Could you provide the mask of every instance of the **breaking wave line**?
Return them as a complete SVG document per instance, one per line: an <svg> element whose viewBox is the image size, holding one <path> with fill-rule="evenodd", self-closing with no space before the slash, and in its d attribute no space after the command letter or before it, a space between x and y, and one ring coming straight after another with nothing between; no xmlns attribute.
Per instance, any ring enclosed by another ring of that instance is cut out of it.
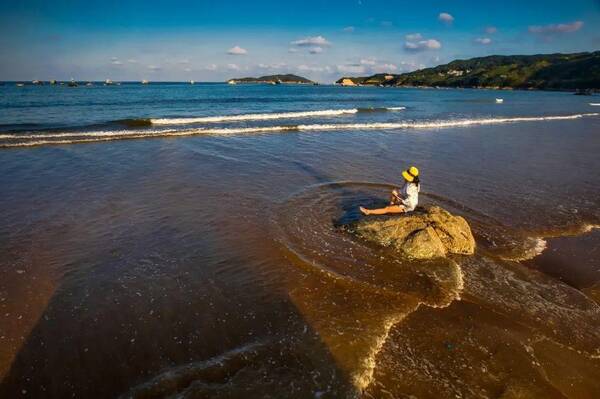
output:
<svg viewBox="0 0 600 399"><path fill-rule="evenodd" d="M403 122L361 123L314 124L287 125L229 128L203 128L156 130L131 130L84 132L72 132L37 134L0 134L0 140L25 140L14 142L0 142L0 148L25 147L53 144L65 144L86 143L103 141L160 137L175 137L199 135L228 135L262 133L271 133L291 131L324 131L349 130L435 129L472 126L524 122L570 120L600 115L600 113L587 113L581 114L558 116L528 117L516 117L452 120L423 122L407 121Z"/></svg>

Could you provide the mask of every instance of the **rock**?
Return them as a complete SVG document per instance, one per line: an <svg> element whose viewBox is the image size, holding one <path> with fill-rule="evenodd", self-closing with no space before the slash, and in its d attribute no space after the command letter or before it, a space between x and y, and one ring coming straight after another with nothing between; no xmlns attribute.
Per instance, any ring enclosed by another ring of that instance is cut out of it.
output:
<svg viewBox="0 0 600 399"><path fill-rule="evenodd" d="M410 255L410 257L417 259L429 259L439 257L444 257L446 254L446 248L432 227L428 226L426 228L419 230L407 237L405 241L402 243L401 248L403 252Z"/></svg>
<svg viewBox="0 0 600 399"><path fill-rule="evenodd" d="M366 217L349 228L359 236L367 240L385 246L390 246L395 248L411 258L418 259L427 259L444 257L448 254L455 254L470 255L474 253L475 247L475 241L467 221L462 217L453 215L438 206L432 206L428 208L419 208L415 211L410 213L396 216L374 217Z"/></svg>

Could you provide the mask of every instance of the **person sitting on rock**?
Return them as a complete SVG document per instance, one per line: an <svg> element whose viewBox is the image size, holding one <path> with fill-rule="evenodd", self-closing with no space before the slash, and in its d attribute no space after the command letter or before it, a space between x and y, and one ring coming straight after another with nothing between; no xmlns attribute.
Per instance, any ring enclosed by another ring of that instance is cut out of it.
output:
<svg viewBox="0 0 600 399"><path fill-rule="evenodd" d="M368 209L361 206L359 209L364 215L380 215L394 213L403 213L413 211L416 207L418 203L418 195L420 188L419 172L417 168L412 166L401 173L405 181L404 184L400 190L393 189L391 196L390 204L386 207L375 209Z"/></svg>

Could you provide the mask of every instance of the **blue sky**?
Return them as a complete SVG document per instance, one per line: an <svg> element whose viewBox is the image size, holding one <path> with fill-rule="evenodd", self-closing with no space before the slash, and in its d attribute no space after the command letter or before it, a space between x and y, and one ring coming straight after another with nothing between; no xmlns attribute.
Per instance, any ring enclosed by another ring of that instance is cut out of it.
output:
<svg viewBox="0 0 600 399"><path fill-rule="evenodd" d="M402 72L448 62L454 59L497 54L531 54L538 53L592 51L600 49L600 0L542 1L385 1L381 0L321 1L306 0L236 1L110 1L54 1L0 0L0 80L64 79L93 80L177 80L220 81L233 77L261 75L275 73L295 73L323 82L331 82L343 75L365 75L380 72Z"/></svg>

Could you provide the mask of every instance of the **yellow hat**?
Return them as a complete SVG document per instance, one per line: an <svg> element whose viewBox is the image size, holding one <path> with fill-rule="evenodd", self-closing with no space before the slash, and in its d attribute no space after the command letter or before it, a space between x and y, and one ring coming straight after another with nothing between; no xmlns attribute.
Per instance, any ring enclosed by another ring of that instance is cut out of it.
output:
<svg viewBox="0 0 600 399"><path fill-rule="evenodd" d="M412 182L416 176L417 177L419 175L419 171L416 167L412 166L406 170L402 172L402 175L407 181Z"/></svg>

